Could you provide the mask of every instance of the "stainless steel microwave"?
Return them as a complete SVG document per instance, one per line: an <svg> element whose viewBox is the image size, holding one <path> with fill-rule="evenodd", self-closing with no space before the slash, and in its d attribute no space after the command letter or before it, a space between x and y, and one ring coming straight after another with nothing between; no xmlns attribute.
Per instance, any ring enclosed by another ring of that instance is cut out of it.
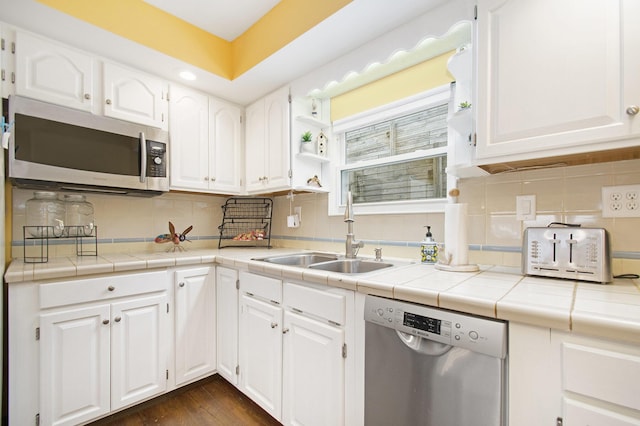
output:
<svg viewBox="0 0 640 426"><path fill-rule="evenodd" d="M169 134L163 130L114 119L21 97L12 96L9 100L9 118L13 125L9 149L8 175L14 185L29 188L43 188L65 190L81 190L128 195L156 195L169 190L168 146Z"/></svg>

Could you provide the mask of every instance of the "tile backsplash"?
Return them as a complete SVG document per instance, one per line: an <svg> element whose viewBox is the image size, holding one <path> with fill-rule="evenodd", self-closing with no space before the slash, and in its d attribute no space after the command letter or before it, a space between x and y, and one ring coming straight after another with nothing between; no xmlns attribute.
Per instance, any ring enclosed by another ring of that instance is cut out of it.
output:
<svg viewBox="0 0 640 426"><path fill-rule="evenodd" d="M460 202L468 203L470 262L519 266L521 240L524 229L530 226L546 226L551 222L575 223L593 227L603 227L610 232L614 261L614 273L640 272L640 218L603 218L601 212L601 187L613 185L640 184L640 159L617 162L513 172L459 181ZM151 250L159 251L166 250L166 246L152 243L156 235L168 232L167 224L170 219L179 231L190 225L195 226L190 235L193 247L217 247L218 227L222 219L222 207L227 197L184 193L169 193L155 198L139 198L88 194L86 199L94 205L96 223L99 228L99 253ZM299 194L294 196L293 205L302 207L302 219L299 228L287 228L286 217L289 213L289 199L284 196L275 197L272 230L272 245L305 249L343 251L346 227L342 216L328 216L327 194ZM385 256L418 258L418 246L424 235L424 225L430 225L436 241L442 241L444 232L444 215L440 213L377 215L358 215L356 206L355 236L366 243L359 254L372 256L376 247L381 246ZM22 257L21 236L25 218L25 203L32 195L32 191L13 188L13 257ZM516 195L536 195L537 219L530 221L516 220ZM58 255L73 254L74 247L60 246Z"/></svg>

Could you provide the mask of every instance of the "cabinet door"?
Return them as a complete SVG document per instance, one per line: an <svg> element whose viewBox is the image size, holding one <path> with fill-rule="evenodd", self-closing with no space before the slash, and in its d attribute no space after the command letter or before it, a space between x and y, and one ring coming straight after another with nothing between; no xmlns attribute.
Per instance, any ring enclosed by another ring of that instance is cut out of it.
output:
<svg viewBox="0 0 640 426"><path fill-rule="evenodd" d="M640 133L640 117L629 115L626 111L631 104L640 105L640 83L636 75L640 65L640 41L638 25L634 21L640 12L639 2L632 0L599 0L587 2L564 0L480 0L478 4L478 88L477 157L484 158L512 155L515 160L593 151L593 144L607 142L607 147L620 147L608 141L625 139Z"/></svg>
<svg viewBox="0 0 640 426"><path fill-rule="evenodd" d="M263 190L267 178L265 169L266 157L268 150L265 139L265 126L264 99L262 99L246 108L245 159L246 183L246 190L249 192L257 192Z"/></svg>
<svg viewBox="0 0 640 426"><path fill-rule="evenodd" d="M283 424L288 425L345 425L345 365L342 350L344 342L344 331L338 327L332 326L288 311L284 313L283 362Z"/></svg>
<svg viewBox="0 0 640 426"><path fill-rule="evenodd" d="M279 189L289 187L290 153L290 114L289 91L287 86L273 93L265 98L266 142L267 150L265 158L266 162L267 189Z"/></svg>
<svg viewBox="0 0 640 426"><path fill-rule="evenodd" d="M214 372L216 368L216 349L215 276L213 267L205 267L176 272L175 281L175 344L176 384L180 385Z"/></svg>
<svg viewBox="0 0 640 426"><path fill-rule="evenodd" d="M281 416L282 378L282 308L272 304L264 302L244 293L241 297L239 340L240 360L240 388L245 394L275 418L279 420Z"/></svg>
<svg viewBox="0 0 640 426"><path fill-rule="evenodd" d="M209 144L208 121L208 100L207 96L197 92L179 87L171 87L170 120L169 126L171 139L170 155L171 173L171 189L204 190L209 189Z"/></svg>
<svg viewBox="0 0 640 426"><path fill-rule="evenodd" d="M103 75L104 101L104 115L111 117L160 128L164 127L165 108L167 108L165 95L166 91L165 84L162 80L139 72L121 67L111 63L105 63Z"/></svg>
<svg viewBox="0 0 640 426"><path fill-rule="evenodd" d="M49 42L23 32L16 32L16 94L56 104L86 111L91 111L93 103L93 59L89 56L71 49Z"/></svg>
<svg viewBox="0 0 640 426"><path fill-rule="evenodd" d="M111 310L112 327L111 346L111 410L116 410L161 393L166 389L167 374L167 334L168 326L167 299L166 294L140 298L132 300L114 303Z"/></svg>
<svg viewBox="0 0 640 426"><path fill-rule="evenodd" d="M73 309L40 316L40 423L46 425L76 425L110 412L110 341L110 312L109 305L100 305L88 308Z"/></svg>
<svg viewBox="0 0 640 426"><path fill-rule="evenodd" d="M217 340L217 370L219 374L234 385L238 386L238 377L236 370L238 363L238 291L237 286L238 272L235 270L218 266L216 269L216 288Z"/></svg>
<svg viewBox="0 0 640 426"><path fill-rule="evenodd" d="M241 192L241 183L242 169L240 160L241 150L241 109L237 106L225 103L214 99L210 99L209 106L209 125L210 147L209 163L210 175L210 187L218 193L231 194L237 194Z"/></svg>

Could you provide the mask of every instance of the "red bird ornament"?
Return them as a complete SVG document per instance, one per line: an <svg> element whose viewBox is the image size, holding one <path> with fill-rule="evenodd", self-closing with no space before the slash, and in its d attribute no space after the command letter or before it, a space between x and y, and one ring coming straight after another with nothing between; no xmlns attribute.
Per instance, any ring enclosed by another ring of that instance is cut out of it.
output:
<svg viewBox="0 0 640 426"><path fill-rule="evenodd" d="M164 243L173 242L173 246L166 251L175 251L176 249L180 251L184 251L186 249L182 246L179 246L181 242L185 241L192 242L186 238L187 233L188 233L193 229L192 225L186 228L183 232L179 234L175 232L175 227L170 220L168 223L169 227L169 234L162 234L158 235L155 239L155 243Z"/></svg>

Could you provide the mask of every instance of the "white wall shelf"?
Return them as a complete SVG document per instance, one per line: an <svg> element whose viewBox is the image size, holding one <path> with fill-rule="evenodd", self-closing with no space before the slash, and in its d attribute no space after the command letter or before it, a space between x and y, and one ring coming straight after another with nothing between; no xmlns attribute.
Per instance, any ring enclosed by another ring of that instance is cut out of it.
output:
<svg viewBox="0 0 640 426"><path fill-rule="evenodd" d="M314 117L305 115L298 115L300 116L296 116L296 120L313 126L318 127L322 129L328 128L330 125L330 123L325 122L318 119Z"/></svg>

